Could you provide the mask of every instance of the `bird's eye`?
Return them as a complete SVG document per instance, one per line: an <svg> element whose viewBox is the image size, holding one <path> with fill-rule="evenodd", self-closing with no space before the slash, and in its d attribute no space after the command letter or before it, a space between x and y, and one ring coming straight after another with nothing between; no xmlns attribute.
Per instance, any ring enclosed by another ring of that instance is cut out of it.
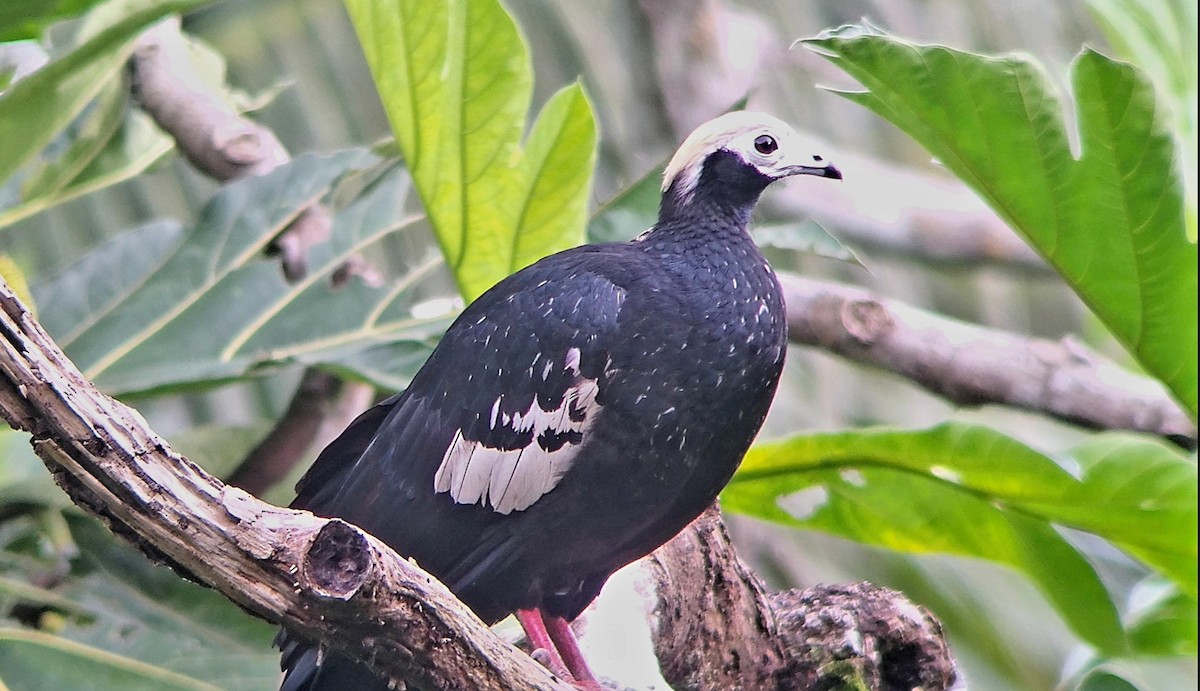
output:
<svg viewBox="0 0 1200 691"><path fill-rule="evenodd" d="M760 153L765 155L770 154L778 149L778 145L776 141L772 136L763 134L757 137L754 142L755 149Z"/></svg>

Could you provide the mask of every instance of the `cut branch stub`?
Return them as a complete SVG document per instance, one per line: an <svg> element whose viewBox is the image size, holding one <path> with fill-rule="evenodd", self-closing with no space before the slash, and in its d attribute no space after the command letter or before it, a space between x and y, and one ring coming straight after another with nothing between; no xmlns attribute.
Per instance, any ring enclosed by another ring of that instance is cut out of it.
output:
<svg viewBox="0 0 1200 691"><path fill-rule="evenodd" d="M368 578L371 565L369 546L361 531L340 520L334 519L323 525L314 538L304 556L303 573L307 583L318 595L332 599L347 600L355 594Z"/></svg>

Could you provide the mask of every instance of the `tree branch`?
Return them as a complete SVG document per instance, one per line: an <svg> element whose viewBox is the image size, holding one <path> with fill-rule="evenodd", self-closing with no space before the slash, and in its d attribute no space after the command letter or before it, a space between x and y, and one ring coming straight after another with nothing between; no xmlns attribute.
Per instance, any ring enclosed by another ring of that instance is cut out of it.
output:
<svg viewBox="0 0 1200 691"><path fill-rule="evenodd" d="M872 365L902 375L930 391L961 405L997 403L1045 414L1092 429L1122 429L1156 434L1190 450L1196 448L1197 427L1156 381L1132 373L1073 340L1050 341L1028 338L947 318L896 301L880 299L860 288L781 274L788 311L789 338L796 343L820 347L857 362Z"/></svg>
<svg viewBox="0 0 1200 691"><path fill-rule="evenodd" d="M641 628L625 623L619 631L593 631L593 627L614 618L611 612L598 618L599 610L618 606L624 596L623 622L647 620L649 633L640 646L651 647L661 663L662 679L653 686L668 684L675 689L774 689L792 691L804 689L921 688L931 691L952 688L958 672L938 622L929 612L895 591L865 583L825 586L768 594L761 580L738 559L718 510L714 506L658 551L623 570L612 579L582 621L583 645L594 635L622 639L621 664L628 669L641 657L634 644ZM628 592L612 595L609 588Z"/></svg>
<svg viewBox="0 0 1200 691"><path fill-rule="evenodd" d="M13 427L32 432L34 448L73 500L106 519L111 527L247 609L363 661L381 674L428 688L568 689L529 657L500 641L439 582L374 538L352 525L266 504L235 487L227 486L170 449L134 410L100 393L67 359L4 282L0 281L0 412Z"/></svg>
<svg viewBox="0 0 1200 691"><path fill-rule="evenodd" d="M315 367L305 369L287 408L271 430L226 479L227 483L237 486L254 495L258 496L284 479L313 446L322 447L333 440L361 411L370 406L375 390L367 384L344 383L339 377Z"/></svg>

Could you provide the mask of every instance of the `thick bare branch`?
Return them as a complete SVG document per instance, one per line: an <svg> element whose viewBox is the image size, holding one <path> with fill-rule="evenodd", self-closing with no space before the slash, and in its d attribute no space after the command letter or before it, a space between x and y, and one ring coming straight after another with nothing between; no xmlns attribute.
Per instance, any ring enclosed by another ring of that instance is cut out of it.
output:
<svg viewBox="0 0 1200 691"><path fill-rule="evenodd" d="M737 557L715 505L683 532L647 559L655 580L658 604L654 612L658 634L655 643L665 678L676 688L777 688L785 677L796 683L791 688L810 688L805 679L787 660L763 584Z"/></svg>
<svg viewBox="0 0 1200 691"><path fill-rule="evenodd" d="M611 594L607 584L595 609L625 605L624 622L648 619L650 636L641 645L654 646L665 682L675 689L776 689L782 691L843 688L922 688L931 691L952 688L957 678L957 668L936 618L900 593L866 583L826 586L768 594L760 578L739 561L719 512L713 507L652 555L626 568L609 582L625 593ZM616 636L621 637L626 667L641 657L630 638L638 636L640 629L627 623ZM583 645L589 646L589 636L605 634L592 628L614 618L611 612L587 611L583 624Z"/></svg>
<svg viewBox="0 0 1200 691"><path fill-rule="evenodd" d="M789 336L793 342L822 348L851 359L897 373L958 404L969 405L996 403L1038 412L1090 428L1131 430L1159 435L1187 448L1195 448L1197 431L1194 423L1156 381L1132 373L1074 340L1049 341L1024 337L947 318L896 301L880 299L857 287L782 275L788 310Z"/></svg>
<svg viewBox="0 0 1200 691"><path fill-rule="evenodd" d="M245 608L361 659L381 673L428 688L528 689L568 689L527 656L501 641L438 581L353 525L263 503L240 489L225 485L176 453L149 428L137 412L97 391L63 354L4 283L0 284L0 411L11 426L32 432L34 447L60 483L75 500L108 520L115 532L131 537L191 576L215 588Z"/></svg>

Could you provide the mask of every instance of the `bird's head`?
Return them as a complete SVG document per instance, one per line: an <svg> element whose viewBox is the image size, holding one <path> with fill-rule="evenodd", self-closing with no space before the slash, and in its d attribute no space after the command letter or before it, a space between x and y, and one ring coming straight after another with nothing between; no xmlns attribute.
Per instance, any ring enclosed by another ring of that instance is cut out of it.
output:
<svg viewBox="0 0 1200 691"><path fill-rule="evenodd" d="M735 111L718 117L700 126L688 136L666 167L662 184L664 213L689 206L698 198L741 206L752 206L764 189L774 180L794 175L810 175L838 179L842 177L838 169L813 151L807 142L786 123L772 116L752 111Z"/></svg>

